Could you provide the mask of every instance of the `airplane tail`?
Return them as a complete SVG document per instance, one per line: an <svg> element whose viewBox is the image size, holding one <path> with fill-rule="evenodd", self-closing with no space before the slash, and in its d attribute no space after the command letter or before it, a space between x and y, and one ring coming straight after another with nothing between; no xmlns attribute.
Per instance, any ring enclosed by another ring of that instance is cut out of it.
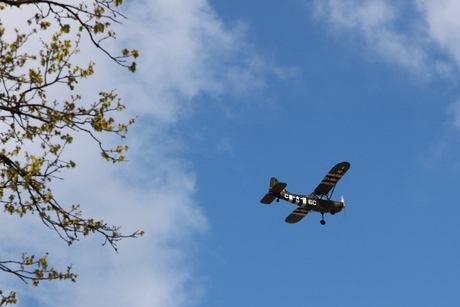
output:
<svg viewBox="0 0 460 307"><path fill-rule="evenodd" d="M284 190L287 185L288 184L280 182L274 177L273 176L270 180L269 192L262 198L261 203L268 204L272 203L277 197L277 196L280 192Z"/></svg>

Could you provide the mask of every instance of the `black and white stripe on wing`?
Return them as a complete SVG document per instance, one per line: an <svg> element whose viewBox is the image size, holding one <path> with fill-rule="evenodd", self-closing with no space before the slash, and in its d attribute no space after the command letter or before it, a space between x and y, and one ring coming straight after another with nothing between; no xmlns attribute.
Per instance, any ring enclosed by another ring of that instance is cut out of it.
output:
<svg viewBox="0 0 460 307"><path fill-rule="evenodd" d="M327 196L332 189L334 188L337 183L343 176L348 170L350 167L350 163L346 162L341 162L334 166L314 191L313 194L315 194L319 196ZM331 194L327 197L330 198Z"/></svg>
<svg viewBox="0 0 460 307"><path fill-rule="evenodd" d="M296 223L300 221L304 216L308 214L310 210L300 207L297 208L284 220L288 223Z"/></svg>

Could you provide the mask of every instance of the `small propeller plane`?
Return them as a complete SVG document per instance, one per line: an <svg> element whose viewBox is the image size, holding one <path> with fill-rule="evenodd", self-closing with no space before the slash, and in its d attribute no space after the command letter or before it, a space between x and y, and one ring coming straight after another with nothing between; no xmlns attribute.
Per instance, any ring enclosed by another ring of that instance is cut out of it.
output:
<svg viewBox="0 0 460 307"><path fill-rule="evenodd" d="M306 215L311 211L319 212L323 215L320 224L325 225L324 214L329 213L332 215L341 211L345 208L345 204L343 196L341 197L341 201L330 200L335 189L337 183L350 168L350 163L346 162L341 162L334 166L311 194L305 195L292 194L285 189L287 185L286 183L280 182L273 176L270 180L269 192L259 201L264 204L271 204L275 198L278 203L280 199L288 201L299 206L284 220L288 223L297 223Z"/></svg>

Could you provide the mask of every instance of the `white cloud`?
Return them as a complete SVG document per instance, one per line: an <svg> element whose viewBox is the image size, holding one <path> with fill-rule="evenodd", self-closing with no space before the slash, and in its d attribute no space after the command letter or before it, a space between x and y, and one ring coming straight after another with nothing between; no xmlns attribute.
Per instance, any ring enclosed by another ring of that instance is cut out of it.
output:
<svg viewBox="0 0 460 307"><path fill-rule="evenodd" d="M356 33L364 39L367 48L378 55L384 60L392 64L395 64L416 74L423 78L428 77L431 73L432 68L429 67L430 60L425 49L426 43L423 37L423 33L419 32L419 21L415 20L404 20L405 23L414 24L410 32L403 32L398 29L397 24L403 17L402 9L394 3L382 0L363 0L345 1L330 0L328 1L315 1L315 13L319 18L323 18L329 21L340 34L345 31Z"/></svg>
<svg viewBox="0 0 460 307"><path fill-rule="evenodd" d="M265 64L258 57L244 40L245 27L238 23L234 29L227 29L206 1L202 0L185 1L181 0L168 1L164 0L130 2L128 15L133 17L128 22L131 26L131 30L120 33L126 41L130 42L140 50L142 63L137 71L141 78L136 78L135 83L131 85L133 89L144 92L145 97L144 101L148 101L150 113L157 118L165 120L175 121L178 115L187 112L189 105L182 103L203 94L214 96L226 93L241 94L249 90L259 89L264 87L263 77ZM178 101L182 102L179 106Z"/></svg>
<svg viewBox="0 0 460 307"><path fill-rule="evenodd" d="M430 39L450 57L451 57L457 66L460 67L460 20L458 17L460 13L460 2L453 0L441 0L437 1L429 0L417 0L416 3L418 9L422 15L427 25L427 33Z"/></svg>
<svg viewBox="0 0 460 307"><path fill-rule="evenodd" d="M341 34L346 32L351 33L363 38L367 49L392 65L396 65L415 75L424 79L436 76L444 76L458 85L459 80L460 60L460 10L460 2L453 0L415 0L408 4L412 13L404 12L403 4L385 0L359 0L347 1L330 0L326 1L315 1L315 13L317 17L327 20ZM457 102L449 106L449 111L454 112L454 127L460 129L460 106Z"/></svg>
<svg viewBox="0 0 460 307"><path fill-rule="evenodd" d="M448 109L449 113L452 113L453 115L453 123L454 127L460 130L460 100L450 105Z"/></svg>
<svg viewBox="0 0 460 307"><path fill-rule="evenodd" d="M347 1L329 0L327 1L315 1L315 15L330 22L339 33L349 32L354 33L363 38L368 48L390 63L396 64L413 73L424 75L438 74L449 75L456 74L460 66L460 21L458 17L460 13L460 4L454 0L417 0L404 4L386 0L357 0Z"/></svg>
<svg viewBox="0 0 460 307"><path fill-rule="evenodd" d="M384 27L395 19L395 10L384 1L378 0L363 1L357 0L349 1L345 2L336 0L331 0L327 1L316 1L315 4L317 13L321 15L327 15L333 22L348 28L358 28L364 31L367 31L371 29Z"/></svg>
<svg viewBox="0 0 460 307"><path fill-rule="evenodd" d="M55 183L57 197L70 204L81 203L84 215L103 219L112 224L121 225L124 232L140 229L147 231L145 237L120 243L120 253L116 254L110 247L101 247L101 238L97 236L86 237L70 248L51 231L31 217L25 217L19 224L18 219L2 216L2 226L8 230L0 233L3 255L14 259L22 250L40 254L50 252L49 260L59 269L71 263L80 275L75 284L68 282L43 283L36 289L23 285L11 276L0 275L0 288L6 292L13 288L18 290L19 306L30 305L32 300L38 306L92 306L96 305L125 306L184 306L196 303L204 289L193 263L194 255L200 244L196 238L208 228L206 218L194 200L195 186L195 175L187 160L176 158L171 154L183 145L170 134L170 127L193 108L192 101L201 95L241 94L251 89L264 87L263 75L266 69L264 61L258 58L244 39L244 27L240 25L232 29L225 27L206 0L158 0L130 2L124 6L130 19L117 29L118 40L110 43L108 50L120 50L126 46L139 49L138 72L133 75L124 71L95 50L82 45L82 58L96 61L96 76L79 84L86 97L92 97L100 90L117 89L128 108L125 114L141 113L139 121L128 136L130 148L128 155L129 162L118 167L100 160L96 145L87 139L78 137L67 152L77 163L77 169L64 173L65 181ZM6 16L2 16L2 23L14 23Z"/></svg>

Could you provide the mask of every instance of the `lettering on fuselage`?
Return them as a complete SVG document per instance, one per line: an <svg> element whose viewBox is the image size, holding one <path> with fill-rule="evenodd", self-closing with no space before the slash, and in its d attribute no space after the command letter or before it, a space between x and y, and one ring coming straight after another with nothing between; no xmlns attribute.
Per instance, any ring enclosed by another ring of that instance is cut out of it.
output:
<svg viewBox="0 0 460 307"><path fill-rule="evenodd" d="M308 199L305 197L301 197L297 195L284 194L284 199L292 203L300 206L307 205L315 206L317 205L317 201L314 199Z"/></svg>

